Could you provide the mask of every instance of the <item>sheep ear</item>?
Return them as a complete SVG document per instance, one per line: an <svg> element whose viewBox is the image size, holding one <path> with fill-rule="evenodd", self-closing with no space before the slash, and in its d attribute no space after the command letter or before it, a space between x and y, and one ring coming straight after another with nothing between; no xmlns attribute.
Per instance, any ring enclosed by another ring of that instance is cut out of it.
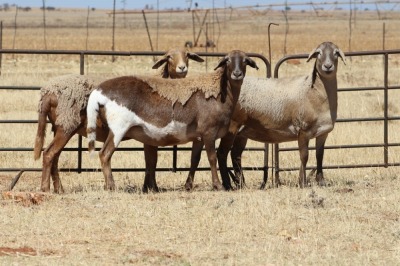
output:
<svg viewBox="0 0 400 266"><path fill-rule="evenodd" d="M346 59L344 54L340 49L336 49L335 53L339 55L339 56L342 60L345 65L346 65Z"/></svg>
<svg viewBox="0 0 400 266"><path fill-rule="evenodd" d="M248 57L247 58L246 56L245 61L247 64L248 65L251 67L256 69L259 70L259 69L256 63L255 62L255 61Z"/></svg>
<svg viewBox="0 0 400 266"><path fill-rule="evenodd" d="M153 65L152 69L157 69L161 66L168 61L169 57L167 56L165 56L159 60Z"/></svg>
<svg viewBox="0 0 400 266"><path fill-rule="evenodd" d="M229 59L229 57L227 56L225 57L219 61L218 65L213 69L216 70L220 67L224 66Z"/></svg>
<svg viewBox="0 0 400 266"><path fill-rule="evenodd" d="M192 60L199 62L204 62L204 59L203 59L198 55L195 53L193 53L187 52L187 57Z"/></svg>
<svg viewBox="0 0 400 266"><path fill-rule="evenodd" d="M317 57L315 56L319 53L318 52L316 47L312 52L311 51L308 57L306 62L309 62L312 58Z"/></svg>

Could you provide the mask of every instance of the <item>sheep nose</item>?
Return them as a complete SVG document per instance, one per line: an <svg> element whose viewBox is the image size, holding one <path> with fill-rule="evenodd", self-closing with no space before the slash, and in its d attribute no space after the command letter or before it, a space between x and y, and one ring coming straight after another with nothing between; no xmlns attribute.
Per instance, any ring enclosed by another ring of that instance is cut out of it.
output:
<svg viewBox="0 0 400 266"><path fill-rule="evenodd" d="M186 67L187 66L183 65L178 67L181 71L184 71Z"/></svg>
<svg viewBox="0 0 400 266"><path fill-rule="evenodd" d="M242 71L236 70L233 72L234 77L236 78L240 78L242 75Z"/></svg>
<svg viewBox="0 0 400 266"><path fill-rule="evenodd" d="M331 63L328 63L324 64L324 65L327 71L328 69L328 71L332 68L333 64Z"/></svg>

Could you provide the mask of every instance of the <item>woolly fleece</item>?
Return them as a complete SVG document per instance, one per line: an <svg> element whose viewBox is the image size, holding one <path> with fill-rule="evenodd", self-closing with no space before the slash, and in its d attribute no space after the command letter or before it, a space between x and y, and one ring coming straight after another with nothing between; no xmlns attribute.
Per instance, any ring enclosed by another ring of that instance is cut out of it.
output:
<svg viewBox="0 0 400 266"><path fill-rule="evenodd" d="M193 76L183 79L161 79L157 77L147 76L134 76L142 81L147 83L153 90L163 97L169 100L174 104L176 102L180 102L183 106L195 92L202 91L205 95L206 100L211 97L217 98L221 91L221 87L220 83L224 70L220 68L215 71L215 72L204 75Z"/></svg>
<svg viewBox="0 0 400 266"><path fill-rule="evenodd" d="M86 76L74 74L70 75L67 75L54 78L47 84L41 88L39 105L37 110L41 113L43 98L49 94L55 94L58 100L58 104L56 110L57 119L55 120L56 125L62 126L66 133L69 134L78 127L81 122L80 112L86 108L90 93L96 88L96 86L106 79L105 77Z"/></svg>
<svg viewBox="0 0 400 266"><path fill-rule="evenodd" d="M301 113L301 105L307 100L304 98L308 97L307 91L311 90L321 81L317 81L317 84L313 84L312 81L311 75L307 76L289 77L285 78L273 79L246 77L243 82L238 102L241 108L245 109L247 113L252 113L252 118L260 118L263 116L274 117L274 121L282 121L285 117L284 111L291 107L298 106ZM261 117L256 117L258 113ZM318 86L322 86L321 82Z"/></svg>

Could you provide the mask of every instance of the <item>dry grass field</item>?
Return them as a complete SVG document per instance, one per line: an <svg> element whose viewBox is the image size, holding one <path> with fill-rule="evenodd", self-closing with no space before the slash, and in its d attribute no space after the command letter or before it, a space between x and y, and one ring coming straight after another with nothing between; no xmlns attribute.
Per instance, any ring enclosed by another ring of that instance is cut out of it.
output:
<svg viewBox="0 0 400 266"><path fill-rule="evenodd" d="M259 191L262 171L245 171L248 188L227 193L211 191L209 171L197 172L194 192L187 193L183 188L187 173L160 172L157 179L163 193L142 194L143 173L115 173L117 192L103 191L102 173L60 173L66 193L61 195L48 194L38 205L0 198L0 265L105 265L122 264L151 265L400 265L400 172L398 167L381 168L331 169L324 172L330 186L323 188L315 186L303 189L296 188L297 172L281 172L284 186ZM379 50L383 47L383 22L386 28L385 49L399 49L400 13L387 12L384 20L379 20L374 12L358 12L350 37L348 11L323 12L317 17L314 12L290 11L289 16L289 30L286 40L286 54L306 54L323 41L332 41L345 51ZM268 55L267 25L272 22L281 24L271 28L272 61L274 65L285 53L285 19L280 11L254 13L244 11L219 15L220 25L208 30L218 44L207 51L226 51L236 49ZM89 18L89 32L86 28L87 10L58 10L47 13L46 45L48 49L111 50L112 18L103 10L91 11ZM70 73L79 73L79 55L2 55L0 86L40 86L52 77ZM45 49L41 10L17 13L17 28L14 32L15 11L0 11L3 27L3 49ZM339 88L383 86L383 56L348 57L347 65L340 63L338 77ZM156 14L147 16L154 46L159 50L166 50L194 39L191 13L162 13L158 41L156 37ZM383 116L383 91L358 91L339 93L339 118L379 117ZM338 123L328 139L327 145L374 144L383 142L383 122ZM104 75L124 75L134 73L153 73L151 57L118 57L114 63L106 56L88 56L85 73ZM150 50L142 14L116 17L115 51ZM37 119L38 91L1 90L0 119ZM383 162L383 148L326 150L325 165L352 164L374 164ZM36 131L36 124L1 124L0 147L32 147ZM33 161L33 152L1 152L0 168L41 167L41 161ZM117 152L113 158L113 167L145 167L142 152ZM13 190L23 192L38 192L40 187L40 172L26 172ZM400 85L400 54L389 57L389 85ZM313 65L302 60L298 65L284 64L279 73L283 76L307 73ZM295 151L280 153L281 167L299 167L299 154ZM389 116L400 116L399 92L392 89L389 93ZM262 166L263 152L244 152L244 166ZM212 71L217 59L208 57L207 64L191 63L190 73ZM63 152L59 164L61 168L76 167L76 153ZM390 121L389 126L389 143L400 143L399 121ZM0 177L0 192L6 192L15 173L1 172ZM172 167L170 152L160 152L158 167ZM400 162L399 147L389 147L389 163ZM84 154L83 167L101 168L99 161ZM189 167L189 152L181 152L178 157L178 167ZM248 70L248 76L265 76L265 66L258 71ZM142 146L134 141L127 141L122 146ZM309 166L315 165L314 154L311 150ZM208 164L204 154L200 165L207 168ZM73 138L67 147L76 147L77 139ZM193 52L206 51L205 47L194 47ZM296 143L285 143L280 147L296 147ZM263 147L260 143L250 142L248 146ZM47 144L52 137L48 127ZM206 43L203 34L199 43Z"/></svg>

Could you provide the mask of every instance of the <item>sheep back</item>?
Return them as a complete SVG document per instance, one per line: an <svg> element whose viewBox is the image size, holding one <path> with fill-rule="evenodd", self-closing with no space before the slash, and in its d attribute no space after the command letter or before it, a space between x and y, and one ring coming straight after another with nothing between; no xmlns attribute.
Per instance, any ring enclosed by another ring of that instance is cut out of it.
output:
<svg viewBox="0 0 400 266"><path fill-rule="evenodd" d="M158 93L161 96L171 101L173 104L177 102L181 103L183 106L189 100L192 95L198 91L200 91L204 93L206 99L212 97L217 98L221 91L220 84L223 71L219 69L212 73L189 77L184 79L162 79L157 77L149 76L134 76L138 79L146 83L151 87L153 91Z"/></svg>
<svg viewBox="0 0 400 266"><path fill-rule="evenodd" d="M288 110L295 110L296 106L300 105L306 101L307 94L305 91L310 90L313 84L310 76L301 76L294 78L287 78L271 79L247 77L244 80L238 102L241 108L245 110L247 113L251 113L256 117L258 112L260 116L265 116L274 117L275 121L280 121L286 118L288 114L285 112Z"/></svg>
<svg viewBox="0 0 400 266"><path fill-rule="evenodd" d="M67 75L54 78L47 84L41 88L41 92L38 111L41 112L43 98L48 94L52 94L56 95L57 101L56 113L57 117L55 121L56 125L62 126L66 133L68 134L75 130L81 122L81 117L80 112L86 108L89 96L92 90L106 78L102 78L91 76L76 75L72 74L73 75Z"/></svg>

